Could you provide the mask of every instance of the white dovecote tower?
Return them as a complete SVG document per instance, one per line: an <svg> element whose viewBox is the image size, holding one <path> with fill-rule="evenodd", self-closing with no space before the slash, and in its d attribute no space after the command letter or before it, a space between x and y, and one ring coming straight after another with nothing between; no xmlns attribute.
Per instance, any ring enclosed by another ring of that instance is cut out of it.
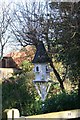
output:
<svg viewBox="0 0 80 120"><path fill-rule="evenodd" d="M35 80L33 80L34 83L39 95L40 95L40 96L43 102L45 100L48 92L51 85L52 80L51 82L50 77L50 72L51 70L49 65L50 61L50 59L47 53L43 43L44 42L40 41L37 47L37 48L34 58L32 62L34 65Z"/></svg>

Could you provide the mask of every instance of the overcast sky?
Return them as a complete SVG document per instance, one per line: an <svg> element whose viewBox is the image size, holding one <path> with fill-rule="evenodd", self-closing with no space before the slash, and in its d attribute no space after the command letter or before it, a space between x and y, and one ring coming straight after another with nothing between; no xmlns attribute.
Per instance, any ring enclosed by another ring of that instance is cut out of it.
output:
<svg viewBox="0 0 80 120"><path fill-rule="evenodd" d="M29 2L40 2L38 1L42 2L47 0L0 0L0 2L5 2L6 4L12 2L18 3L19 2L26 2L24 1Z"/></svg>
<svg viewBox="0 0 80 120"><path fill-rule="evenodd" d="M52 2L56 1L54 2L63 1L65 2L66 1L68 2L73 1L71 2L75 1L79 1L80 0L0 0L0 5L3 3L8 4L12 2L17 3L25 3L25 1L29 3L35 2L39 2L50 1L54 1ZM10 48L8 44L5 48L5 54L9 53L11 50L15 50L15 47L11 47L10 45Z"/></svg>
<svg viewBox="0 0 80 120"><path fill-rule="evenodd" d="M29 2L27 3L38 2L43 2L47 0L0 0L0 6L7 5L10 3L22 3ZM4 55L5 55L11 52L11 51L15 51L17 47L14 46L16 45L12 45L6 44L4 51ZM13 7L12 6L12 8L13 8ZM14 42L14 44L15 44L15 43ZM20 48L20 47L19 46L19 48Z"/></svg>

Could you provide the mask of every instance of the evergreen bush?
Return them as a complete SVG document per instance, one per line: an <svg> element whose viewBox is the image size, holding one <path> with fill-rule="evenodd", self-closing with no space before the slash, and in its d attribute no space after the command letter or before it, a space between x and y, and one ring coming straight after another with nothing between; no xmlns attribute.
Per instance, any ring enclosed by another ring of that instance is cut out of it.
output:
<svg viewBox="0 0 80 120"><path fill-rule="evenodd" d="M77 92L72 92L74 93L60 93L56 95L52 95L54 96L50 98L45 101L44 112L44 113L55 112L67 110L78 109L80 109L80 100L79 102Z"/></svg>

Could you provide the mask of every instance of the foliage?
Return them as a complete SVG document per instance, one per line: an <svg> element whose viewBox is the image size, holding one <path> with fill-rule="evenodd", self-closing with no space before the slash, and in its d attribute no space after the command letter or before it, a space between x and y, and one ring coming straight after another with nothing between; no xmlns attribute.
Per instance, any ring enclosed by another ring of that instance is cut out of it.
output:
<svg viewBox="0 0 80 120"><path fill-rule="evenodd" d="M72 80L74 79L75 82L76 78L78 82L80 70L79 66L80 60L79 54L80 52L79 46L80 48L79 41L79 18L79 3L70 2L68 3L63 2L61 3L53 2L49 4L48 2L40 3L42 2L38 3L35 2L31 4L31 6L30 8L26 2L24 5L18 5L14 11L14 22L11 23L13 33L18 41L20 42L22 46L30 45L34 45L37 49L38 42L42 40L51 59L52 60L53 60L54 56L58 63L60 61L63 65L64 69L66 69L68 68L68 73L67 77L69 77L71 81ZM51 64L50 64L56 77L60 84L62 91L64 91L64 85L63 83L65 79L64 78L66 74L66 70L64 72L65 75L60 74L54 65L53 61ZM16 21L19 26L20 27L16 27ZM75 36L77 35L78 37ZM78 36L77 34L78 32ZM53 66L52 64L53 62Z"/></svg>
<svg viewBox="0 0 80 120"><path fill-rule="evenodd" d="M34 87L32 81L34 77L33 73L31 72L32 68L32 67L31 63L27 62L23 62L22 70L16 73L14 73L14 75L10 78L8 80L4 80L2 84L2 92L3 90L2 94L3 104L2 108L4 112L5 109L11 108L15 108L19 109L19 110L21 114L22 115L26 115L37 114L38 111L40 111L39 104L41 104L38 100L37 102L36 96L36 92ZM31 66L30 68L28 67ZM27 67L24 67L25 66Z"/></svg>
<svg viewBox="0 0 80 120"><path fill-rule="evenodd" d="M35 92L35 91L32 85L30 87L29 80L28 82L24 81L27 79L22 79L22 78L17 81L12 81L7 80L3 82L3 94L2 96L4 105L3 103L3 111L8 108L15 108L19 109L19 110L21 114L22 115L26 115L24 116L30 115L34 115L44 113L55 112L74 109L79 109L80 107L80 101L78 99L77 92L71 93L70 94L66 93L60 93L52 95L50 96L52 97L48 98L45 100L43 110L42 108L42 104L43 104L40 99L36 97Z"/></svg>
<svg viewBox="0 0 80 120"><path fill-rule="evenodd" d="M33 68L32 62L31 64L29 61L24 60L21 64L21 68L22 68L24 72L30 72Z"/></svg>
<svg viewBox="0 0 80 120"><path fill-rule="evenodd" d="M57 15L55 17L55 27L53 24L52 30L53 28L55 36L54 38L52 42L51 41L52 48L51 52L52 50L56 51L54 52L54 56L57 61L58 62L62 62L63 66L68 68L67 76L72 83L75 84L75 83L77 84L79 89L80 89L79 83L80 81L80 64L79 66L80 62L80 2L66 2L68 3L64 2L59 3L55 2L57 3L52 2L50 5L50 6L54 13L55 8L57 11ZM54 23L54 19L53 22ZM53 16L52 17L53 19Z"/></svg>
<svg viewBox="0 0 80 120"><path fill-rule="evenodd" d="M73 92L75 93L69 93L71 94L65 93L60 93L56 95L54 95L50 98L45 101L44 112L45 113L51 112L55 112L67 110L75 109L79 109L80 107L80 100L79 102L77 92Z"/></svg>
<svg viewBox="0 0 80 120"><path fill-rule="evenodd" d="M32 68L33 68L33 64L32 66L28 61L24 61L21 66L22 66L22 70L16 73L10 78L8 80L4 80L2 84L2 92L3 90L2 95L3 103L4 103L2 107L4 112L5 109L11 108L15 108L19 109L19 110L21 114L22 115L26 115L24 116L31 115L32 115L44 113L58 111L72 109L76 109L80 107L80 103L77 96L77 92L69 94L67 93L60 93L52 95L52 93L49 93L48 97L44 103L44 107L42 107L42 103L40 99L38 98L34 87L32 81L34 76L31 72ZM30 65L32 67L30 67L31 69L29 69L29 67ZM57 85L56 86L57 88Z"/></svg>
<svg viewBox="0 0 80 120"><path fill-rule="evenodd" d="M79 6L80 2L74 3L68 3L68 2L66 3L64 2L59 4L57 3L56 2L56 6L53 2L52 6L53 12L54 10L54 5L58 10L58 14L57 18L59 18L59 23L57 20L55 23L56 24L55 33L57 37L55 41L54 48L56 49L57 53L58 54L55 54L56 57L58 61L62 61L63 65L65 64L65 65L69 66L68 73L71 73L67 75L71 75L70 78L72 75L72 80L74 76L74 80L77 76L77 80L78 79L80 71L80 66L79 68L80 60L80 44L79 40L80 36L79 29L80 28L79 25L80 21L79 17L80 19L79 10L80 9ZM62 21L60 21L61 18Z"/></svg>

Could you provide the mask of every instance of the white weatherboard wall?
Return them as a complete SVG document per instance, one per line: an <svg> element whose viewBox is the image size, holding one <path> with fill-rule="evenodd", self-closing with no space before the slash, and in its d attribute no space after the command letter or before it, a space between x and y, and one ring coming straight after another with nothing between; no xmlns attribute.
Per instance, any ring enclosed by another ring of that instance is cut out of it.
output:
<svg viewBox="0 0 80 120"><path fill-rule="evenodd" d="M14 73L14 71L18 70L14 68L0 68L0 80L5 79L6 79L12 76L12 73Z"/></svg>
<svg viewBox="0 0 80 120"><path fill-rule="evenodd" d="M47 80L50 79L50 68L48 72L46 72L46 66L49 68L48 64L43 63L45 64L41 63L39 64L34 64L34 70L35 76L35 80L39 80L38 81L45 79L43 80ZM39 71L36 71L36 67L40 68L39 69Z"/></svg>

